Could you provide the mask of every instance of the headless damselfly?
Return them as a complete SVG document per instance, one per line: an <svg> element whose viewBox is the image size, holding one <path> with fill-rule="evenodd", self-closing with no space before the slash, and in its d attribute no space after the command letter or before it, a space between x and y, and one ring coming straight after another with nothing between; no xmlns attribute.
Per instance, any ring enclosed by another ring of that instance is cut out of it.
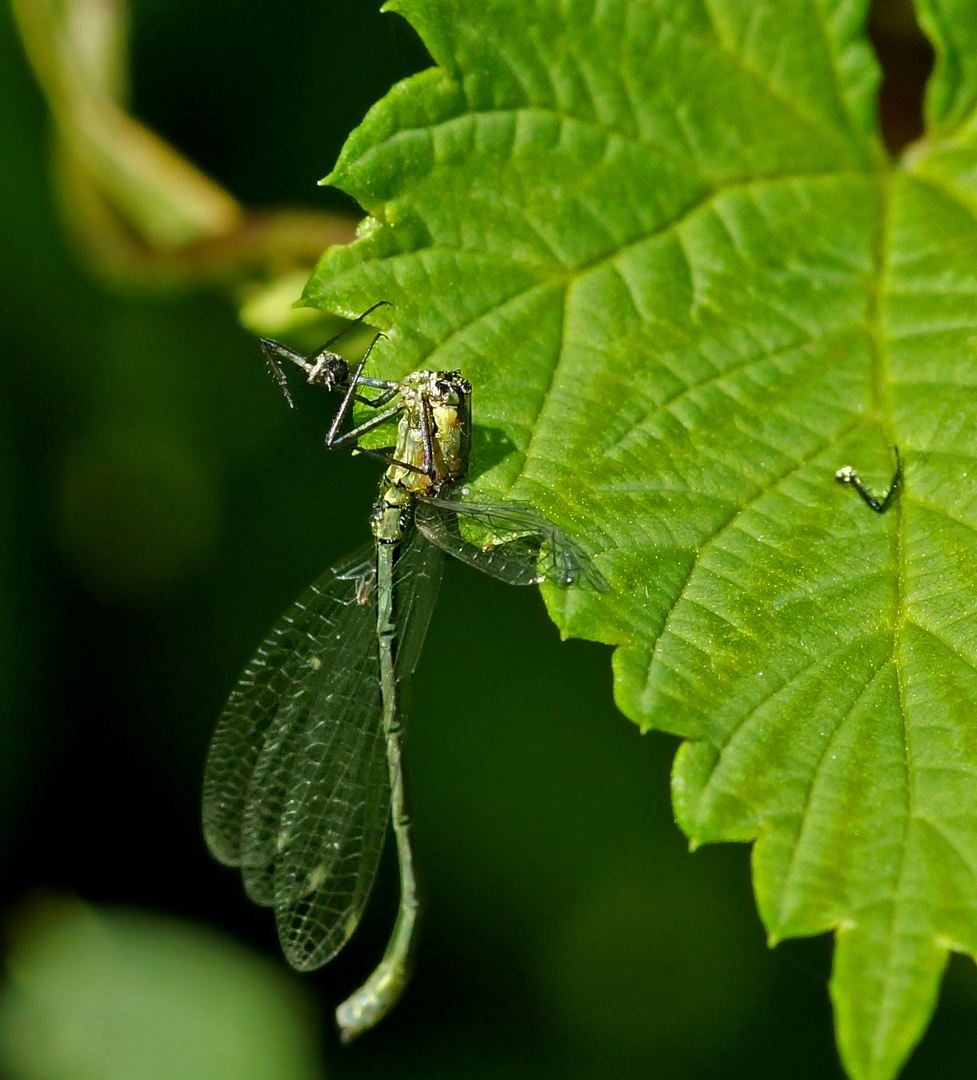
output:
<svg viewBox="0 0 977 1080"><path fill-rule="evenodd" d="M405 986L417 901L401 760L402 719L407 686L416 665L441 578L445 551L510 584L553 582L605 590L605 580L567 535L534 508L516 504L488 505L451 498L452 489L468 472L471 437L471 385L456 371L419 370L398 381L374 379L362 374L378 333L354 370L326 344L307 358L273 341L261 341L266 359L291 404L281 360L291 361L304 371L308 381L344 395L327 435L327 445L358 448L358 440L396 417L399 427L390 455L367 450L388 463L371 516L372 543L322 575L304 592L274 627L244 671L221 716L208 757L204 786L204 830L211 853L223 863L240 867L248 897L274 909L284 956L300 971L314 970L336 955L356 928L377 870L389 819L393 825L401 876L401 899L394 930L378 968L336 1011L342 1039L347 1042L376 1023L396 1002ZM355 399L373 413L350 430L340 431ZM463 521L474 523L480 539L474 541Z"/></svg>

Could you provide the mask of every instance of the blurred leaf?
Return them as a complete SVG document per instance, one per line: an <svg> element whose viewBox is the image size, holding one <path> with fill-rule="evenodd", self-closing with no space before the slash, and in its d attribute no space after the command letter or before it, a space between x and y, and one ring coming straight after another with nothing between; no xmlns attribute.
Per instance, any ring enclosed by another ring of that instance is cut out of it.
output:
<svg viewBox="0 0 977 1080"><path fill-rule="evenodd" d="M874 122L878 70L864 35L867 0L754 0L490 1L475 8L455 0L396 0L440 66L397 85L351 137L331 178L370 213L356 244L326 253L304 295L308 304L354 316L381 297L395 303L375 316L390 332L377 371L461 368L475 385L477 495L527 498L581 540L615 588L610 595L549 590L548 603L563 632L614 643L617 703L636 722L687 737L673 771L676 814L693 843L753 839L757 903L771 938L839 931L832 987L842 1055L851 1076L879 1080L894 1075L928 1022L948 948L977 953L977 752L971 705L977 696L975 415L977 296L977 71L966 45L977 23L977 0L920 4L941 63L927 102L937 141L920 143L896 168L886 163ZM886 517L874 516L833 474L850 463L880 492L890 483L895 445L906 463L905 490Z"/></svg>
<svg viewBox="0 0 977 1080"><path fill-rule="evenodd" d="M30 58L57 119L63 165L71 182L86 187L75 200L105 198L148 243L163 249L230 232L238 224L240 209L234 200L160 139L125 112L128 87L125 0L14 0L13 7Z"/></svg>
<svg viewBox="0 0 977 1080"><path fill-rule="evenodd" d="M242 324L256 335L277 336L298 331L307 332L314 327L318 332L315 337L325 340L341 328L343 321L311 309L294 307L308 276L301 270L297 270L254 292L241 307L240 316Z"/></svg>
<svg viewBox="0 0 977 1080"><path fill-rule="evenodd" d="M29 59L50 105L56 128L54 160L58 184L69 222L93 268L106 276L116 288L218 284L247 289L255 281L308 267L324 247L352 239L351 223L344 214L280 210L247 214L233 197L128 111L127 0L13 0L13 11Z"/></svg>
<svg viewBox="0 0 977 1080"><path fill-rule="evenodd" d="M310 1080L320 1075L314 1047L313 1016L299 992L273 966L212 933L175 920L130 911L90 909L76 902L48 902L37 906L19 928L8 964L10 979L0 1014L3 1063L13 1080L278 1080Z"/></svg>

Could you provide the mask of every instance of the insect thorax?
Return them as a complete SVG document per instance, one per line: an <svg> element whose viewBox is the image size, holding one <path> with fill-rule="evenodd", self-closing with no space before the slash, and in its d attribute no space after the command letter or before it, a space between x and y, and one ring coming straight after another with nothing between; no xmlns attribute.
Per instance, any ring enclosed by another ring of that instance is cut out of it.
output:
<svg viewBox="0 0 977 1080"><path fill-rule="evenodd" d="M438 372L419 370L406 377L400 387L404 410L399 423L397 442L392 456L398 464L391 465L386 474L386 481L416 494L435 494L445 483L463 478L468 471L471 441L471 385L456 371ZM430 461L426 461L429 435Z"/></svg>

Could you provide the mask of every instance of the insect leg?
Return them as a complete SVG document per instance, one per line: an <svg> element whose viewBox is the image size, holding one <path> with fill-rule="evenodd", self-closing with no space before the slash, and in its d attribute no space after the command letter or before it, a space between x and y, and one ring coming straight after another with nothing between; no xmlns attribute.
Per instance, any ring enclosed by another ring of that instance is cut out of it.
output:
<svg viewBox="0 0 977 1080"><path fill-rule="evenodd" d="M885 496L880 500L874 496L864 483L857 472L850 466L844 466L836 472L836 480L841 483L850 484L873 511L879 514L885 513L897 494L901 486L903 474L901 458L897 447L893 447L896 463L896 469L889 489Z"/></svg>

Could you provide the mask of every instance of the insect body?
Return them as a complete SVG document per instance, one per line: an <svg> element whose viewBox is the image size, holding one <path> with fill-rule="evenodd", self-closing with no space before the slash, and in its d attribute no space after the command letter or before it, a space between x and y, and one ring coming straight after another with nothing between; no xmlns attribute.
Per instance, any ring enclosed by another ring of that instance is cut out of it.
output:
<svg viewBox="0 0 977 1080"><path fill-rule="evenodd" d="M471 442L471 385L457 372L417 371L396 382L365 378L362 372L376 337L354 372L325 346L308 359L273 342L261 342L270 366L288 396L280 358L295 362L313 382L345 395L327 436L327 445L356 447L359 437L398 416L397 437L387 467L371 517L372 544L321 576L280 619L244 671L223 712L211 746L204 782L204 830L210 850L219 861L240 867L249 897L274 909L284 954L298 970L317 969L342 947L358 923L378 865L388 821L392 820L401 874L401 900L394 931L378 968L336 1011L344 1042L372 1026L398 999L405 984L417 900L401 759L402 697L417 661L441 576L444 550L511 584L527 584L544 580L605 590L604 579L566 534L533 508L510 504L492 506L451 499L451 485L467 475ZM482 546L469 542L458 525L459 516L477 520L499 540ZM375 410L370 419L346 432L339 430L354 398Z"/></svg>

